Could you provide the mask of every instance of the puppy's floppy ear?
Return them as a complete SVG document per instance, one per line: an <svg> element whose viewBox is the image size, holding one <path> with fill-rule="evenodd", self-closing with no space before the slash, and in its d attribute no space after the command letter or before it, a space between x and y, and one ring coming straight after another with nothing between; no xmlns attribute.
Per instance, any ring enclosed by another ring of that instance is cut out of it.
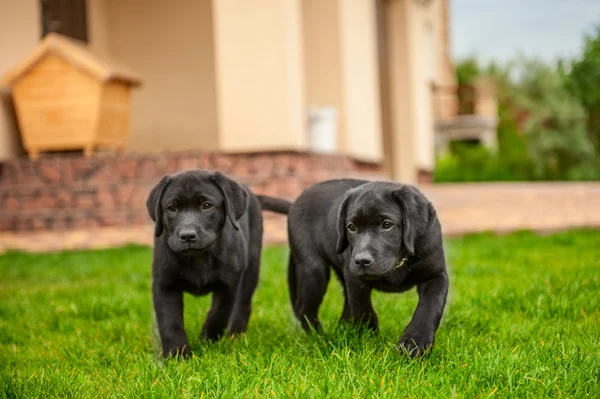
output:
<svg viewBox="0 0 600 399"><path fill-rule="evenodd" d="M235 229L239 231L239 226L237 222L242 216L245 213L248 206L249 199L248 194L242 185L217 171L212 174L211 179L214 183L222 192L224 199L226 212L229 219Z"/></svg>
<svg viewBox="0 0 600 399"><path fill-rule="evenodd" d="M164 176L160 181L151 191L147 199L146 204L148 212L151 218L155 223L155 236L158 237L162 234L163 229L162 210L162 206L161 204L162 198L167 188L171 181L171 176Z"/></svg>
<svg viewBox="0 0 600 399"><path fill-rule="evenodd" d="M345 251L349 244L347 233L346 223L348 207L351 200L352 190L347 191L344 199L342 203L339 208L338 215L337 223L338 237L336 248L337 253L340 254Z"/></svg>
<svg viewBox="0 0 600 399"><path fill-rule="evenodd" d="M403 245L410 255L414 255L415 251L415 244L417 239L422 235L426 234L435 217L435 211L429 201L421 194L419 190L409 185L405 185L391 192L394 199L399 205L402 211L403 229Z"/></svg>

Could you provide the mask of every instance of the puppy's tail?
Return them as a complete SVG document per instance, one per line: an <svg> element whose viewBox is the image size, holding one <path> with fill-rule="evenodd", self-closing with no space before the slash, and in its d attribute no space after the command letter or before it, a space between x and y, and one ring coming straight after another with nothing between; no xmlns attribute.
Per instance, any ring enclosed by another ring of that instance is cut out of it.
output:
<svg viewBox="0 0 600 399"><path fill-rule="evenodd" d="M284 199L271 197L269 196L257 195L260 203L263 210L266 210L282 214L288 214L292 204L292 202Z"/></svg>

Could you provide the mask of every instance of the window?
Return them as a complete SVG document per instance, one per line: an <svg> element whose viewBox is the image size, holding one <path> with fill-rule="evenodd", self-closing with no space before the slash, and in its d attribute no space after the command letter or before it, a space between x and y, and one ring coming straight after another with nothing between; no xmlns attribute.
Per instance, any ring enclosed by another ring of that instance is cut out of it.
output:
<svg viewBox="0 0 600 399"><path fill-rule="evenodd" d="M86 0L41 0L41 11L42 37L51 32L55 32L86 42L88 41L87 32Z"/></svg>

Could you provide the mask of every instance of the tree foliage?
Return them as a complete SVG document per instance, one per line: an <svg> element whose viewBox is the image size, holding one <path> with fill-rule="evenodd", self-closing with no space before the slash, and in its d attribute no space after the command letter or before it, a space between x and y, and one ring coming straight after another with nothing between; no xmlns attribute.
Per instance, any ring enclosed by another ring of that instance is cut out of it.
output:
<svg viewBox="0 0 600 399"><path fill-rule="evenodd" d="M535 60L523 59L519 65L518 79L513 89L515 104L528 112L528 119L524 128L528 141L529 153L536 167L536 175L552 180L563 179L581 178L581 168L585 168L594 156L594 149L592 143L588 138L586 126L586 113L578 98L573 95L568 89L564 78L557 68Z"/></svg>
<svg viewBox="0 0 600 399"><path fill-rule="evenodd" d="M589 133L595 145L597 153L600 153L600 25L598 25L591 34L585 35L585 42L583 54L572 63L570 70L567 75L569 88L577 97L586 110L588 116L587 123Z"/></svg>
<svg viewBox="0 0 600 399"><path fill-rule="evenodd" d="M599 129L600 125L600 28L596 40L587 39L585 56L569 69L563 64L554 65L521 56L505 64L491 63L486 66L479 64L475 58L469 58L457 64L457 76L460 83L469 84L478 76L485 75L496 81L499 115L498 137L499 149L497 154L487 154L476 148L462 148L447 159L442 159L438 165L441 172L436 174L437 181L515 180L583 180L600 179L600 160L595 154L593 142L590 135L590 109L597 110ZM581 98L591 91L595 91L585 101ZM586 85L592 85L593 89L585 90ZM579 79L579 74L586 76Z"/></svg>

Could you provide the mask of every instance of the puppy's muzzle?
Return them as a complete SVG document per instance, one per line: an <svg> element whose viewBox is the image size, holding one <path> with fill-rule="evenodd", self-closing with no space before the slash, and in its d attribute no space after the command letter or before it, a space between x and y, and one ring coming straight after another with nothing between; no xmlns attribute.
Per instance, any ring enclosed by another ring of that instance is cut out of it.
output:
<svg viewBox="0 0 600 399"><path fill-rule="evenodd" d="M179 238L183 245L184 244L191 244L195 243L198 238L198 236L197 232L193 229L189 228L184 228L186 229L182 229L179 233Z"/></svg>
<svg viewBox="0 0 600 399"><path fill-rule="evenodd" d="M369 268L372 264L374 259L372 255L370 253L366 252L362 252L354 256L354 262L357 268L361 270L364 270Z"/></svg>

